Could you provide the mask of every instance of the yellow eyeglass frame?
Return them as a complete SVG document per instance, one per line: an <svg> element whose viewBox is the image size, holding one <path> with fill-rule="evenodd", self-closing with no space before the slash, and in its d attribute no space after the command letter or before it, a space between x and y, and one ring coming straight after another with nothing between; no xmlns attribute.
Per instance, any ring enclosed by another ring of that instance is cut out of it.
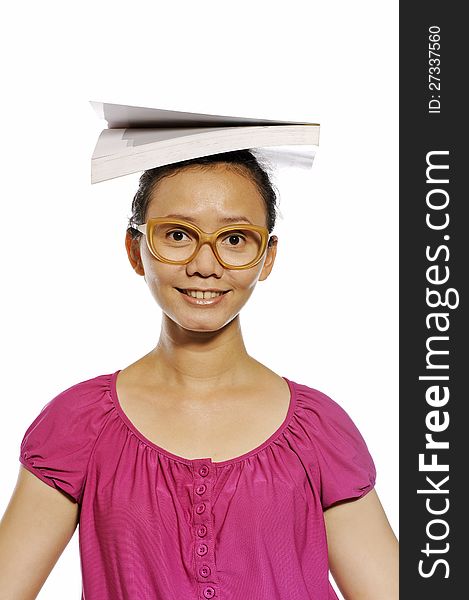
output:
<svg viewBox="0 0 469 600"><path fill-rule="evenodd" d="M260 226L244 223L225 226L212 233L204 231L194 224L181 220L174 220L161 217L150 218L145 224L133 226L139 231L145 235L148 248L153 256L160 261L168 264L181 265L191 262L195 257L203 244L209 243L218 261L224 268L231 269L247 269L252 267L259 263L263 256L269 240L269 232L267 228ZM197 245L193 253L186 260L178 261L172 261L161 256L157 251L153 243L153 230L156 225L162 223L173 225L180 225L194 231L198 237ZM252 261L245 265L237 266L228 264L222 260L216 247L216 241L219 236L227 231L245 229L259 233L261 236L261 243L258 256Z"/></svg>

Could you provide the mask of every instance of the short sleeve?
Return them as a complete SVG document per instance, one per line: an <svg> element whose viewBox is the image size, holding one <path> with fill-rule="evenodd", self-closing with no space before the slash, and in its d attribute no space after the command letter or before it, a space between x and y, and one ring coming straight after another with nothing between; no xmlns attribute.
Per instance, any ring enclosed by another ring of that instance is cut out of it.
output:
<svg viewBox="0 0 469 600"><path fill-rule="evenodd" d="M61 392L46 404L27 429L21 442L19 460L23 466L48 485L64 492L77 503L81 501L88 463L93 447L106 418L106 412L103 405L103 395L106 390L106 379L100 376L77 384Z"/></svg>
<svg viewBox="0 0 469 600"><path fill-rule="evenodd" d="M376 479L376 470L374 462L366 443L360 432L346 411L336 402L322 392L302 385L302 401L306 410L307 418L308 435L314 447L315 461L313 466L323 509L327 508L339 501L362 497L374 487Z"/></svg>

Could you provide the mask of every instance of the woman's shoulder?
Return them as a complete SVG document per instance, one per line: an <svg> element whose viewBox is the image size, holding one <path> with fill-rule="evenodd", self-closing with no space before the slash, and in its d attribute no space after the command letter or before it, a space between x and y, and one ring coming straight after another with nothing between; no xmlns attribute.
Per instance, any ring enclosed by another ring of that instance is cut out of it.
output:
<svg viewBox="0 0 469 600"><path fill-rule="evenodd" d="M69 386L51 394L52 396L42 408L41 411L53 412L58 416L62 416L66 418L70 411L96 410L101 407L109 394L113 373L106 373L93 376L74 383Z"/></svg>
<svg viewBox="0 0 469 600"><path fill-rule="evenodd" d="M20 445L20 463L47 483L66 492L77 501L80 497L87 464L94 445L114 408L109 392L112 374L101 374L75 383L56 394L44 405L26 429Z"/></svg>
<svg viewBox="0 0 469 600"><path fill-rule="evenodd" d="M349 414L341 404L323 391L310 385L303 383L293 382L296 392L296 398L299 408L303 409L303 415L308 418L313 422L321 421L323 424L330 420L340 422L344 425L349 426L354 424Z"/></svg>
<svg viewBox="0 0 469 600"><path fill-rule="evenodd" d="M42 406L37 415L26 431L26 436L34 430L43 431L49 427L55 429L57 434L66 435L71 428L75 433L95 430L98 425L113 406L110 396L110 389L113 373L108 373L94 376L74 383L58 392L53 392L49 400Z"/></svg>
<svg viewBox="0 0 469 600"><path fill-rule="evenodd" d="M340 500L361 496L374 487L376 470L374 462L367 445L355 422L344 408L327 394L309 385L293 382L296 392L296 420L293 425L296 439L308 455L313 452L315 468L314 473L321 495L324 509Z"/></svg>

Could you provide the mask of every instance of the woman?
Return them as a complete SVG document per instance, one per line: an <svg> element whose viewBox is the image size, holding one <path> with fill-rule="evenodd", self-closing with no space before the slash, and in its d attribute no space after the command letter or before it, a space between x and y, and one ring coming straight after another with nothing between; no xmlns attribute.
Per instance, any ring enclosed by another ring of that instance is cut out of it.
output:
<svg viewBox="0 0 469 600"><path fill-rule="evenodd" d="M19 481L3 519L0 540L1 573L0 588L8 600L34 598L75 530L78 521L83 580L83 598L94 600L181 600L214 598L228 600L333 600L336 596L328 578L329 567L346 600L397 599L397 543L374 489L375 466L362 437L346 412L324 393L276 374L246 353L238 315L259 282L267 279L274 265L278 238L271 234L275 221L276 195L266 173L249 151L237 151L152 169L142 174L126 236L126 248L133 270L144 279L163 313L159 340L153 350L124 369L77 383L51 400L27 429L21 444ZM152 326L137 320L136 327Z"/></svg>

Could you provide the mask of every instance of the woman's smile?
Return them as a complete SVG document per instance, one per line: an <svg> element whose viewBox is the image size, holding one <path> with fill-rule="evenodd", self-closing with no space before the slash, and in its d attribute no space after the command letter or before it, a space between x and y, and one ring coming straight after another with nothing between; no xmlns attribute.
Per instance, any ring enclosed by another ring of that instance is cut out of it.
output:
<svg viewBox="0 0 469 600"><path fill-rule="evenodd" d="M224 297L230 290L221 291L209 290L205 291L188 288L187 289L175 288L184 297L185 301L192 305L199 306L213 306L218 304L222 301Z"/></svg>

